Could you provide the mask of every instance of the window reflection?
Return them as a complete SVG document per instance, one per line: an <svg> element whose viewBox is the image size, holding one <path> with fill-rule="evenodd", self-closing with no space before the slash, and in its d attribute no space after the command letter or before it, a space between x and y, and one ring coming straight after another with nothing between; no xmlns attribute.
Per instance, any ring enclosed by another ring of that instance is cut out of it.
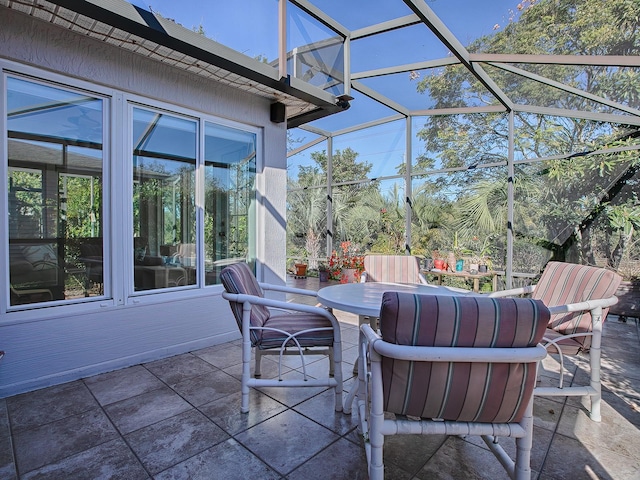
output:
<svg viewBox="0 0 640 480"><path fill-rule="evenodd" d="M10 305L23 305L101 295L105 295L102 262L102 156L103 100L98 98L9 76L7 83L8 191L9 257L10 275ZM100 269L91 273L80 250L89 243L95 246L94 252L99 259Z"/></svg>
<svg viewBox="0 0 640 480"><path fill-rule="evenodd" d="M133 255L134 261L134 287L136 291L191 285L196 284L198 263L196 242L195 181L197 134L197 125L195 121L139 108L133 108L133 178L134 186L133 205L134 227Z"/></svg>
<svg viewBox="0 0 640 480"><path fill-rule="evenodd" d="M249 251L250 239L253 235L255 202L256 138L255 134L209 123L205 124L205 227L204 231L205 281L207 285L219 283L219 273L225 265L242 261L248 261L253 255Z"/></svg>

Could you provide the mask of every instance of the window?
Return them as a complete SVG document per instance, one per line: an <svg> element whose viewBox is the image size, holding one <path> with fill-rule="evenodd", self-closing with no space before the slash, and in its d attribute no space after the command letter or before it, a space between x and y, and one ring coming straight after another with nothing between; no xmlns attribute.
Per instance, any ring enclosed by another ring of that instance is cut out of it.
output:
<svg viewBox="0 0 640 480"><path fill-rule="evenodd" d="M92 95L44 85L21 78L7 77L7 109L8 183L9 291L11 306L65 300L104 295L103 242L103 213L102 202L103 180L103 130L105 101ZM94 257L90 267L90 257ZM92 251L86 250L88 244Z"/></svg>
<svg viewBox="0 0 640 480"><path fill-rule="evenodd" d="M214 285L219 283L219 273L226 264L250 260L249 244L254 223L256 156L256 134L204 121L204 207L202 224L198 220L198 185L197 166L203 163L198 157L198 121L169 113L133 107L133 209L134 291L141 291L201 284Z"/></svg>
<svg viewBox="0 0 640 480"><path fill-rule="evenodd" d="M125 98L120 111L113 111L109 97L8 74L6 78L7 132L8 157L5 200L9 242L7 262L9 283L4 293L12 310L120 299L119 291L131 295L180 291L219 284L219 272L230 263L255 260L255 189L258 131L188 111L172 112L167 104L147 106L141 98ZM115 124L112 132L107 118L126 118L129 111L130 128ZM128 155L104 147L110 144L124 145L129 137ZM108 171L116 178L130 178L133 184L109 183ZM122 201L123 192L132 192L131 203ZM118 246L117 255L112 254L111 245ZM120 246L128 246L122 256Z"/></svg>
<svg viewBox="0 0 640 480"><path fill-rule="evenodd" d="M219 273L226 264L252 260L249 250L250 241L255 223L255 214L256 134L206 122L205 127L205 195L204 232L205 284L219 284Z"/></svg>
<svg viewBox="0 0 640 480"><path fill-rule="evenodd" d="M196 178L197 122L193 120L140 108L133 108L133 174L134 196L133 200L134 236L134 289L138 291L196 284L198 263L195 197L196 193Z"/></svg>

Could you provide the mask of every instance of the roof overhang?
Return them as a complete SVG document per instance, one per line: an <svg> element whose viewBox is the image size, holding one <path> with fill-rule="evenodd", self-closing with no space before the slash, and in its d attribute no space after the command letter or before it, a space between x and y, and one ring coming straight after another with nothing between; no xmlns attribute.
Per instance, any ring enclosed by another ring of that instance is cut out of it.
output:
<svg viewBox="0 0 640 480"><path fill-rule="evenodd" d="M32 16L36 18L152 59L270 100L286 105L287 128L291 128L345 110L349 106L348 102L303 81L289 76L281 79L277 68L246 56L169 20L122 0L0 0L0 5Z"/></svg>

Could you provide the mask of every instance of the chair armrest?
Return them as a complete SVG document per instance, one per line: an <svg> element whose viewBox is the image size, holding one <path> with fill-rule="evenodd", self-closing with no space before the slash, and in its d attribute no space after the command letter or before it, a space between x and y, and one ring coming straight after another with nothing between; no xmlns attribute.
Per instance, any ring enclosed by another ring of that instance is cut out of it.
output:
<svg viewBox="0 0 640 480"><path fill-rule="evenodd" d="M487 295L487 296L495 298L508 297L518 295L528 294L532 293L535 289L536 285L531 285L522 287L506 290L501 291L493 292Z"/></svg>
<svg viewBox="0 0 640 480"><path fill-rule="evenodd" d="M292 303L250 295L242 294L231 294L225 291L224 291L221 296L227 300L242 303L248 302L247 303L285 310L290 310L321 315L330 320L334 328L339 328L339 324L334 315L325 308L302 304Z"/></svg>
<svg viewBox="0 0 640 480"><path fill-rule="evenodd" d="M372 330L370 326L366 324L361 326L361 330L374 350L382 356L404 360L415 361L444 362L474 362L509 363L536 362L546 357L547 353L546 349L540 344L534 347L502 348L489 347L485 348L473 347L439 347L400 345L386 342Z"/></svg>
<svg viewBox="0 0 640 480"><path fill-rule="evenodd" d="M426 278L423 274L419 272L418 274L419 278L421 284L427 285L429 284Z"/></svg>
<svg viewBox="0 0 640 480"><path fill-rule="evenodd" d="M266 290L295 294L317 297L317 292L313 290L304 289L273 284L259 282L260 287Z"/></svg>
<svg viewBox="0 0 640 480"><path fill-rule="evenodd" d="M364 335L369 343L372 343L377 340L381 340L381 336L371 328L370 324L366 323L362 325L361 324L360 329L361 331Z"/></svg>
<svg viewBox="0 0 640 480"><path fill-rule="evenodd" d="M619 299L615 296L603 299L592 300L570 304L548 307L552 315L556 314L592 310L599 308L607 308L617 303Z"/></svg>

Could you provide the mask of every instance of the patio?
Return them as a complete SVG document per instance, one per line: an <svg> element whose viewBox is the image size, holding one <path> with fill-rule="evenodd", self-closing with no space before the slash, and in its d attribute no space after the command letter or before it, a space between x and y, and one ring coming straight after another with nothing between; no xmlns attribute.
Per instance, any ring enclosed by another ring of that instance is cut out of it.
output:
<svg viewBox="0 0 640 480"><path fill-rule="evenodd" d="M331 395L323 388L251 390L251 413L240 415L240 340L0 400L0 477L4 479L69 478L172 479L176 478L349 479L367 478L364 450L356 429L356 417L334 412ZM532 461L533 479L636 479L640 474L640 453L637 448L640 422L640 342L637 322L620 322L614 315L604 325L603 352L603 422L593 423L577 400L535 398L535 425ZM508 478L497 461L477 437L428 438L393 436L385 444L386 479L483 478ZM356 356L357 316L336 311L343 330L345 391L353 388L352 368ZM288 279L292 285L318 289L317 279ZM276 373L275 363L267 357L265 361L264 375ZM553 360L547 359L542 381L556 369ZM582 360L575 365L575 378L583 377ZM287 361L291 375L298 365L293 360ZM320 359L312 367L327 368Z"/></svg>

